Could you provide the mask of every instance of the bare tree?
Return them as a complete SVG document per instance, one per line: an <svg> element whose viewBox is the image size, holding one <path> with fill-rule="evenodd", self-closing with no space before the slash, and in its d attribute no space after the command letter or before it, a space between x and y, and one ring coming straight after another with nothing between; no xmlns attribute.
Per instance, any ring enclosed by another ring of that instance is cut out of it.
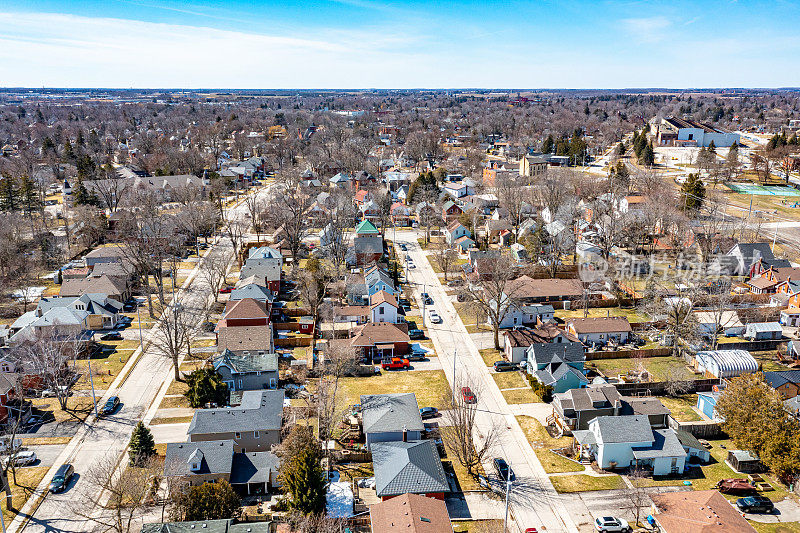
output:
<svg viewBox="0 0 800 533"><path fill-rule="evenodd" d="M688 394L692 389L692 383L688 380L686 380L684 372L679 368L672 367L668 372L665 380L666 384L665 390L667 394L672 397L679 397Z"/></svg>
<svg viewBox="0 0 800 533"><path fill-rule="evenodd" d="M119 206L126 201L126 197L130 191L131 185L130 180L125 179L118 177L114 171L106 173L106 178L91 182L92 189L106 208L112 213L116 212Z"/></svg>
<svg viewBox="0 0 800 533"><path fill-rule="evenodd" d="M316 349L317 328L317 324L319 320L319 312L324 301L328 285L333 279L323 264L314 258L308 260L314 266L311 269L307 263L306 269L299 273L299 287L300 297L304 305L307 306L314 321L314 331L312 337L312 350Z"/></svg>
<svg viewBox="0 0 800 533"><path fill-rule="evenodd" d="M156 487L160 466L153 459L141 467L130 467L125 464L119 464L116 455L109 453L94 461L91 467L83 474L85 481L93 489L86 492L86 496L75 503L72 510L76 515L94 523L98 530L105 532L128 533L139 530L141 526L138 522L149 511ZM101 496L102 510L95 512L99 503L95 496L98 492Z"/></svg>
<svg viewBox="0 0 800 533"><path fill-rule="evenodd" d="M631 511L635 518L634 529L640 528L640 519L642 511L650 507L651 501L645 487L645 472L637 465L628 475L628 480L631 486L624 491L624 499L627 508Z"/></svg>
<svg viewBox="0 0 800 533"><path fill-rule="evenodd" d="M254 192L246 196L244 203L247 209L247 214L252 228L257 238L257 242L260 242L260 236L264 227L265 219L265 211L266 203L263 199L259 197L258 193Z"/></svg>
<svg viewBox="0 0 800 533"><path fill-rule="evenodd" d="M331 438L337 421L343 412L344 406L340 406L341 400L339 393L341 379L346 376L352 374L358 365L359 356L355 348L343 343L328 342L322 358L319 373L316 408L319 424L319 438L324 442ZM325 453L328 454L328 447L324 446Z"/></svg>
<svg viewBox="0 0 800 533"><path fill-rule="evenodd" d="M448 244L444 241L438 241L434 246L434 255L440 267L444 274L444 281L448 282L448 275L453 269L458 258L457 252Z"/></svg>
<svg viewBox="0 0 800 533"><path fill-rule="evenodd" d="M282 231L282 235L285 239L291 255L296 263L302 242L310 230L310 225L308 217L308 211L314 201L308 191L299 186L299 178L292 173L285 173L277 184L269 201L269 207L268 216L273 226Z"/></svg>
<svg viewBox="0 0 800 533"><path fill-rule="evenodd" d="M481 278L467 284L463 291L467 297L472 300L472 305L476 307L486 315L492 327L494 335L494 345L496 349L500 349L499 334L500 325L505 317L517 303L516 295L518 286L513 281L515 275L513 261L506 255L501 255L497 257L491 257L480 260L486 268L481 273Z"/></svg>
<svg viewBox="0 0 800 533"><path fill-rule="evenodd" d="M223 231L230 241L233 249L233 253L239 268L241 269L243 261L241 249L243 245L244 237L248 224L238 216L235 216L230 218L224 226Z"/></svg>
<svg viewBox="0 0 800 533"><path fill-rule="evenodd" d="M166 308L153 328L152 345L161 353L171 359L174 367L174 380L182 381L179 365L181 356L185 351L190 355L191 342L197 336L197 317L195 311L182 304L181 302L175 301Z"/></svg>
<svg viewBox="0 0 800 533"><path fill-rule="evenodd" d="M33 333L29 338L14 348L18 359L26 366L31 369L31 374L42 376L44 385L54 393L62 410L66 411L68 407L69 389L75 380L75 364L79 356L88 351L88 347L80 332L70 325L56 323L46 329L42 328Z"/></svg>
<svg viewBox="0 0 800 533"><path fill-rule="evenodd" d="M476 476L479 471L479 467L490 455L500 436L497 426L479 427L477 416L478 411L476 406L465 401L462 395L449 391L442 405L442 439L447 449L471 475ZM480 393L475 384L464 381L454 388L459 389L463 386L469 386L475 395Z"/></svg>
<svg viewBox="0 0 800 533"><path fill-rule="evenodd" d="M329 205L323 207L328 210L324 219L323 237L321 239L326 256L333 265L336 277L340 277L342 265L344 265L349 248L345 232L352 226L355 219L355 210L351 197L335 192L331 194Z"/></svg>
<svg viewBox="0 0 800 533"><path fill-rule="evenodd" d="M219 301L219 292L225 282L226 276L231 260L231 254L225 251L221 251L217 253L212 252L202 259L199 266L199 274L208 287L214 297L214 305Z"/></svg>

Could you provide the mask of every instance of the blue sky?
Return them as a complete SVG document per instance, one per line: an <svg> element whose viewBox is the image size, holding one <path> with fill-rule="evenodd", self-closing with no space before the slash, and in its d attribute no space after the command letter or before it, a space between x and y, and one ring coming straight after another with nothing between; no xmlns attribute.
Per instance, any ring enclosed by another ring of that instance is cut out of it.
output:
<svg viewBox="0 0 800 533"><path fill-rule="evenodd" d="M452 1L312 0L299 2L242 0L190 1L128 0L4 0L0 5L0 86L59 87L416 88L496 87L501 88L755 87L800 86L800 5L794 0L659 1L615 0Z"/></svg>

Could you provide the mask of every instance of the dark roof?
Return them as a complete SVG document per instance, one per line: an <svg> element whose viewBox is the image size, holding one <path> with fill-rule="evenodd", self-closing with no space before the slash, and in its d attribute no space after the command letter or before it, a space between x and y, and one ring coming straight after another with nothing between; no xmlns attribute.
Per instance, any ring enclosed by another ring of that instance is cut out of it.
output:
<svg viewBox="0 0 800 533"><path fill-rule="evenodd" d="M522 299L531 298L554 297L582 296L583 292L583 285L579 279L533 279L527 276L522 276L507 283L506 294L513 298L518 298Z"/></svg>
<svg viewBox="0 0 800 533"><path fill-rule="evenodd" d="M284 395L284 390L261 390L257 391L244 391L242 403L238 408L199 409L195 413L186 434L208 434L250 431L277 430L281 428L283 411Z"/></svg>
<svg viewBox="0 0 800 533"><path fill-rule="evenodd" d="M219 327L218 336L218 348L236 351L270 350L272 347L272 328L268 325L253 326Z"/></svg>
<svg viewBox="0 0 800 533"><path fill-rule="evenodd" d="M642 447L642 446L632 448L632 454L636 460L663 457L683 457L686 453L681 442L673 429L657 429L651 431L653 441L651 445Z"/></svg>
<svg viewBox="0 0 800 533"><path fill-rule="evenodd" d="M646 416L636 415L631 415L627 416L600 416L595 418L590 424L596 424L598 429L600 439L604 444L615 443L625 443L634 442L653 441L653 432L649 420Z"/></svg>
<svg viewBox="0 0 800 533"><path fill-rule="evenodd" d="M227 366L234 373L273 372L278 370L278 361L277 354L273 353L258 355L238 355L226 349L214 359L213 367L216 369L223 365Z"/></svg>
<svg viewBox="0 0 800 533"><path fill-rule="evenodd" d="M271 290L264 286L253 283L244 285L233 290L230 294L229 301L233 301L242 300L246 298L251 298L255 300L270 302L274 301L274 296Z"/></svg>
<svg viewBox="0 0 800 533"><path fill-rule="evenodd" d="M230 484L261 483L269 483L271 471L277 471L279 463L278 457L270 452L262 451L260 452L238 453L233 454L232 468L230 480Z"/></svg>
<svg viewBox="0 0 800 533"><path fill-rule="evenodd" d="M528 359L533 361L538 365L561 361L568 362L579 362L585 360L585 356L584 347L582 343L575 341L570 342L552 343L542 343L532 344L527 352Z"/></svg>
<svg viewBox="0 0 800 533"><path fill-rule="evenodd" d="M764 378L773 388L777 388L787 383L800 384L800 370L787 370L785 371L776 371L764 372Z"/></svg>
<svg viewBox="0 0 800 533"><path fill-rule="evenodd" d="M604 333L627 332L632 331L630 323L626 317L598 317L594 318L574 318L569 320L569 325L570 323L578 334L584 333L588 334L595 333Z"/></svg>
<svg viewBox="0 0 800 533"><path fill-rule="evenodd" d="M421 431L425 429L419 410L415 394L411 393L402 393L398 394L361 395L362 423L364 433L393 432L400 431L404 428L410 431Z"/></svg>
<svg viewBox="0 0 800 533"><path fill-rule="evenodd" d="M234 443L233 440L176 443L168 443L165 456L164 473L166 477L178 476L212 474L231 474ZM193 456L198 456L198 451L201 458L200 469L194 473L190 468L190 463Z"/></svg>
<svg viewBox="0 0 800 533"><path fill-rule="evenodd" d="M250 522L235 524L229 519L214 520L177 522L143 524L141 533L248 533L270 533L272 529L272 522Z"/></svg>
<svg viewBox="0 0 800 533"><path fill-rule="evenodd" d="M442 467L441 459L432 440L422 440L406 442L383 442L373 444L371 449L376 486L376 493L378 497L398 495L407 493L422 494L449 492L449 486Z"/></svg>

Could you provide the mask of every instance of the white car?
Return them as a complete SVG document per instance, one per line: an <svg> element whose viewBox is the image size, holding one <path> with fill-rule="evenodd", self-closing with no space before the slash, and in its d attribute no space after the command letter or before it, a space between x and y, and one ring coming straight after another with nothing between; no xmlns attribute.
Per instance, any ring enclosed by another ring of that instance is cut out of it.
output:
<svg viewBox="0 0 800 533"><path fill-rule="evenodd" d="M435 310L432 309L428 311L429 319L432 323L437 324L442 323L442 319L441 318Z"/></svg>
<svg viewBox="0 0 800 533"><path fill-rule="evenodd" d="M409 260L407 263L408 268L410 269L414 269L416 268L414 263L413 262Z"/></svg>
<svg viewBox="0 0 800 533"><path fill-rule="evenodd" d="M17 452L13 457L13 465L18 467L31 465L37 461L37 457L34 451L27 450ZM2 459L3 466L6 466L10 458L7 457Z"/></svg>
<svg viewBox="0 0 800 533"><path fill-rule="evenodd" d="M595 520L595 527L596 531L604 533L628 533L632 531L626 520L616 517L607 516L603 517L600 517Z"/></svg>

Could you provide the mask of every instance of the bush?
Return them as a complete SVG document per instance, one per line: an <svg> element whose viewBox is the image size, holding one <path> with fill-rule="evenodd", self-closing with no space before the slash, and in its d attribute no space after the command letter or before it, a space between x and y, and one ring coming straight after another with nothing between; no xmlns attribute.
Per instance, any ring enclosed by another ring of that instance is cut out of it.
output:
<svg viewBox="0 0 800 533"><path fill-rule="evenodd" d="M227 385L222 381L218 372L212 368L201 368L192 372L187 379L188 390L183 394L188 400L191 407L196 408L202 407L208 403L214 403L218 405L226 405L228 396Z"/></svg>
<svg viewBox="0 0 800 533"><path fill-rule="evenodd" d="M552 401L553 397L553 386L545 385L538 381L534 376L530 374L526 374L529 383L534 393L538 395L542 400L544 402L548 403Z"/></svg>

